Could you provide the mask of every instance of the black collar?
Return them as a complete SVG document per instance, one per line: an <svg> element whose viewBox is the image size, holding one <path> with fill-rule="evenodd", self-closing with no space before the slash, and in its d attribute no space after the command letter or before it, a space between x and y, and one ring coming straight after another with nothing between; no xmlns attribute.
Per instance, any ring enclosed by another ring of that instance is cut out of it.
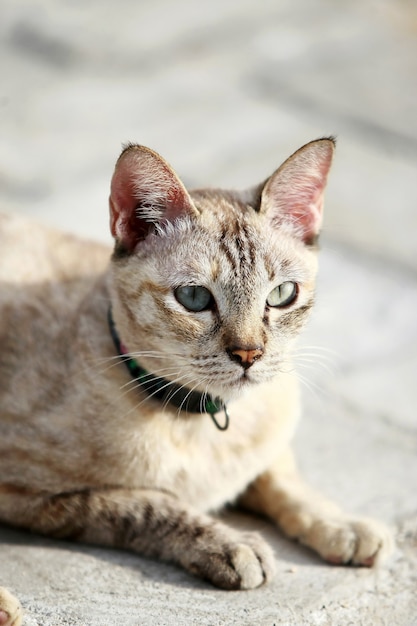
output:
<svg viewBox="0 0 417 626"><path fill-rule="evenodd" d="M227 412L225 403L218 397L214 398L209 394L201 394L201 393L176 384L166 379L156 376L142 368L137 361L129 356L121 341L117 332L110 307L108 313L108 322L111 335L118 353L131 375L137 382L141 389L145 390L148 394L164 403L168 403L176 407L189 413L208 413L212 419L217 428L222 431L227 430L229 423L229 416ZM223 425L219 424L216 418L216 413L223 411L225 416L225 421Z"/></svg>

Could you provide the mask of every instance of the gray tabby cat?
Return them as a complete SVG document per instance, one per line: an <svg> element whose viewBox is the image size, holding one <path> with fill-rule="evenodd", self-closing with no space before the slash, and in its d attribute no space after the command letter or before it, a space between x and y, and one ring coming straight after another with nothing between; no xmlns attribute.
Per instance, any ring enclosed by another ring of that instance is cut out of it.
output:
<svg viewBox="0 0 417 626"><path fill-rule="evenodd" d="M299 412L298 380L289 366L291 349L313 306L317 258L316 242L322 221L323 195L335 145L331 138L311 142L292 155L264 184L244 192L213 190L187 191L175 172L159 155L144 146L128 145L117 162L111 186L110 219L115 248L109 264L108 248L48 230L7 214L0 217L0 521L50 536L131 549L141 554L172 561L223 589L256 588L274 575L274 556L260 535L237 531L208 515L230 501L271 517L287 535L314 549L328 562L370 566L389 550L390 536L382 524L349 516L306 486L297 471L290 447Z"/></svg>

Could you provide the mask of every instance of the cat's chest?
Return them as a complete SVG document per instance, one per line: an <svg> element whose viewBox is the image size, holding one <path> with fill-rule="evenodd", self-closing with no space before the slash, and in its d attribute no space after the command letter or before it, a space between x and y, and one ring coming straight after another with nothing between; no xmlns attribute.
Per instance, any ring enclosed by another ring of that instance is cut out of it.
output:
<svg viewBox="0 0 417 626"><path fill-rule="evenodd" d="M216 509L237 497L253 479L268 468L287 445L294 429L298 406L291 388L278 389L275 397L273 387L263 389L264 396L246 396L245 401L230 404L230 427L224 432L217 429L208 415L195 416L186 421L176 420L165 412L155 416L132 431L124 446L123 480L133 486L163 489L173 493L190 504L202 510Z"/></svg>

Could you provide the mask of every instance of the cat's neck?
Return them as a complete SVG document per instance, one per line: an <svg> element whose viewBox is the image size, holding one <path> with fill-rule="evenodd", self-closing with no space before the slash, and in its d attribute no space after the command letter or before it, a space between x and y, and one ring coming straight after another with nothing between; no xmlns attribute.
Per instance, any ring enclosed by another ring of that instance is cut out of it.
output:
<svg viewBox="0 0 417 626"><path fill-rule="evenodd" d="M120 338L113 319L111 306L109 306L107 315L109 330L116 350L130 374L140 388L152 398L162 403L162 405L170 404L182 411L188 413L209 414L218 430L227 430L229 423L229 416L224 401L218 397L214 398L207 392L202 393L177 384L154 374L144 369L136 359L130 356L128 348L124 345ZM220 422L218 418L219 413L224 415L224 421Z"/></svg>

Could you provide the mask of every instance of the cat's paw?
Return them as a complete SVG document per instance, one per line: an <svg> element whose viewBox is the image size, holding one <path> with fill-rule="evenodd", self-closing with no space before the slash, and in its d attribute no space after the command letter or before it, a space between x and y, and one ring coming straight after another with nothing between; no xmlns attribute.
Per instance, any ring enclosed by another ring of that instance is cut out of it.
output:
<svg viewBox="0 0 417 626"><path fill-rule="evenodd" d="M0 587L0 626L21 626L23 617L22 614L22 609L19 602L7 589Z"/></svg>
<svg viewBox="0 0 417 626"><path fill-rule="evenodd" d="M211 546L206 546L204 553L200 553L197 558L188 564L188 568L192 573L209 581L216 586L227 590L254 589L271 580L275 572L275 562L273 552L267 543L257 533L243 533L239 535L235 534L232 541L224 541L223 537L218 541L211 541Z"/></svg>
<svg viewBox="0 0 417 626"><path fill-rule="evenodd" d="M327 561L334 564L351 564L361 566L371 567L388 556L392 550L393 540L390 531L382 524L373 520L356 518L340 518L342 519L324 520L314 523L308 534L308 545L314 549Z"/></svg>

